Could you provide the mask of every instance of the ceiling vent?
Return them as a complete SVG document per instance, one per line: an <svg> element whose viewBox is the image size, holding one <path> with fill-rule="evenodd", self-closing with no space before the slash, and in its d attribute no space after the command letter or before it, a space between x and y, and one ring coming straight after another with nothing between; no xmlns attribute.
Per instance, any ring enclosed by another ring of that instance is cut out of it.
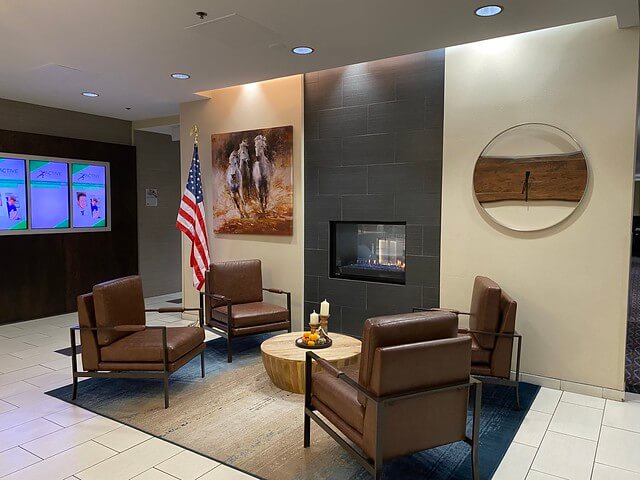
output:
<svg viewBox="0 0 640 480"><path fill-rule="evenodd" d="M269 45L275 43L279 37L277 33L265 26L255 21L242 16L236 13L192 25L184 28L187 30L197 34L209 40L213 40L220 43L228 46L237 48L250 47L261 45Z"/></svg>

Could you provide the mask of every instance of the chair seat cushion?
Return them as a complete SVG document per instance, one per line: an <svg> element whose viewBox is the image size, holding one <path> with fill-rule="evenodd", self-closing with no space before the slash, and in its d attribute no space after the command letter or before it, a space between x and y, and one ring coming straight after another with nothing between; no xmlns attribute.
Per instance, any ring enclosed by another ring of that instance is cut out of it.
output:
<svg viewBox="0 0 640 480"><path fill-rule="evenodd" d="M286 321L288 320L288 309L279 306L263 302L251 302L253 303L236 304L232 306L233 325L236 327L249 327ZM213 318L219 322L227 323L227 305L213 309Z"/></svg>
<svg viewBox="0 0 640 480"><path fill-rule="evenodd" d="M325 371L321 371L313 374L312 387L312 403L315 397L345 422L359 433L363 433L364 417L365 408L359 403L357 391L343 381L333 376ZM352 365L342 369L348 376L357 381L358 377L358 365Z"/></svg>
<svg viewBox="0 0 640 480"><path fill-rule="evenodd" d="M100 353L101 361L106 362L163 362L162 330L158 329L145 329L145 330L133 333L101 348ZM203 329L194 327L167 327L167 339L168 361L174 362L204 342L205 336Z"/></svg>

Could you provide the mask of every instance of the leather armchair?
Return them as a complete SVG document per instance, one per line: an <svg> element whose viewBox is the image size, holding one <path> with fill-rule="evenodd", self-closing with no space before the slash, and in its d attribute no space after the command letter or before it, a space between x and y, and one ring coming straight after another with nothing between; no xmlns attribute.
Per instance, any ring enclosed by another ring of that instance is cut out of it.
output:
<svg viewBox="0 0 640 480"><path fill-rule="evenodd" d="M168 386L168 377L200 353L201 377L205 376L204 360L205 340L202 317L200 313L200 327L180 327L146 326L145 312L169 313L200 309L187 309L176 307L145 310L142 283L139 276L131 276L102 283L93 287L93 293L78 296L78 308L79 326L71 327L70 332L72 355L73 388L72 399L76 400L78 377L138 378L163 378L164 385L165 408L169 407ZM76 357L76 334L79 330L82 349L83 371L78 371Z"/></svg>
<svg viewBox="0 0 640 480"><path fill-rule="evenodd" d="M520 372L520 362L522 343L522 337L515 329L517 303L495 282L487 277L477 276L474 282L470 311L466 312L446 309L432 309L430 310L449 311L459 315L469 315L469 329L459 329L459 334L470 337L472 341L471 366L472 375L481 377L484 382L511 386L515 388L517 406L520 408L519 388ZM514 341L517 341L516 349L515 376L511 381L512 354ZM414 311L425 311L414 307Z"/></svg>
<svg viewBox="0 0 640 480"><path fill-rule="evenodd" d="M478 445L481 384L470 376L471 352L471 338L458 336L456 315L449 312L427 312L380 317L366 320L364 327L360 364L339 370L311 351L307 352L304 431L304 447L310 447L310 424L311 418L344 448L378 480L382 478L383 464L387 460L462 440L472 447L473 479L478 480ZM466 435L467 408L470 390L474 390L474 405L472 437ZM318 373L311 373L314 360L322 368ZM336 429L351 442L345 441Z"/></svg>
<svg viewBox="0 0 640 480"><path fill-rule="evenodd" d="M257 259L216 263L211 265L205 279L205 292L200 293L200 306L204 310L206 324L208 328L227 339L228 363L232 362L233 351L232 340L236 337L283 330L291 331L291 293L279 289L263 288L261 266L261 261ZM287 308L265 302L263 298L263 291L286 295Z"/></svg>

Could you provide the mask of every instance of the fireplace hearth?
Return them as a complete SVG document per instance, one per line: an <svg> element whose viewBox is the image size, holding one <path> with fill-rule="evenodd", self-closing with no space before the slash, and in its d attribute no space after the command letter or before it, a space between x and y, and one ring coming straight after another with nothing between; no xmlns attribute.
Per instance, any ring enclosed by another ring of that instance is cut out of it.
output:
<svg viewBox="0 0 640 480"><path fill-rule="evenodd" d="M330 277L335 278L399 284L405 284L405 275L406 261L405 254L406 222L360 222L332 221L330 225Z"/></svg>

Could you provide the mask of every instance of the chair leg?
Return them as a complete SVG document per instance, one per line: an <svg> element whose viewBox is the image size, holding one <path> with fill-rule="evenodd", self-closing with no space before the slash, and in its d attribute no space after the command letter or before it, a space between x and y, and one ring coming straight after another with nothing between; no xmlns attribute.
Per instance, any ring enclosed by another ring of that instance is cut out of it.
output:
<svg viewBox="0 0 640 480"><path fill-rule="evenodd" d="M169 375L165 373L164 380L163 378L164 386L164 401L165 407L163 408L167 409L169 406Z"/></svg>
<svg viewBox="0 0 640 480"><path fill-rule="evenodd" d="M204 351L200 353L201 372L201 378L204 378L205 376L205 353Z"/></svg>
<svg viewBox="0 0 640 480"><path fill-rule="evenodd" d="M520 385L518 381L515 386L515 390L516 402L517 410L521 410L520 396L519 387Z"/></svg>
<svg viewBox="0 0 640 480"><path fill-rule="evenodd" d="M77 396L78 378L74 373L73 377L72 394L72 400L76 400Z"/></svg>
<svg viewBox="0 0 640 480"><path fill-rule="evenodd" d="M304 448L309 448L310 446L310 423L311 419L309 415L305 412L304 417Z"/></svg>
<svg viewBox="0 0 640 480"><path fill-rule="evenodd" d="M227 337L227 352L228 360L227 358L228 363L232 363L233 349L232 343L232 339L231 335L228 334Z"/></svg>
<svg viewBox="0 0 640 480"><path fill-rule="evenodd" d="M374 480L382 480L383 476L383 470L382 466L378 467L377 465L375 468ZM475 479L474 477L474 480L478 480L480 479Z"/></svg>

